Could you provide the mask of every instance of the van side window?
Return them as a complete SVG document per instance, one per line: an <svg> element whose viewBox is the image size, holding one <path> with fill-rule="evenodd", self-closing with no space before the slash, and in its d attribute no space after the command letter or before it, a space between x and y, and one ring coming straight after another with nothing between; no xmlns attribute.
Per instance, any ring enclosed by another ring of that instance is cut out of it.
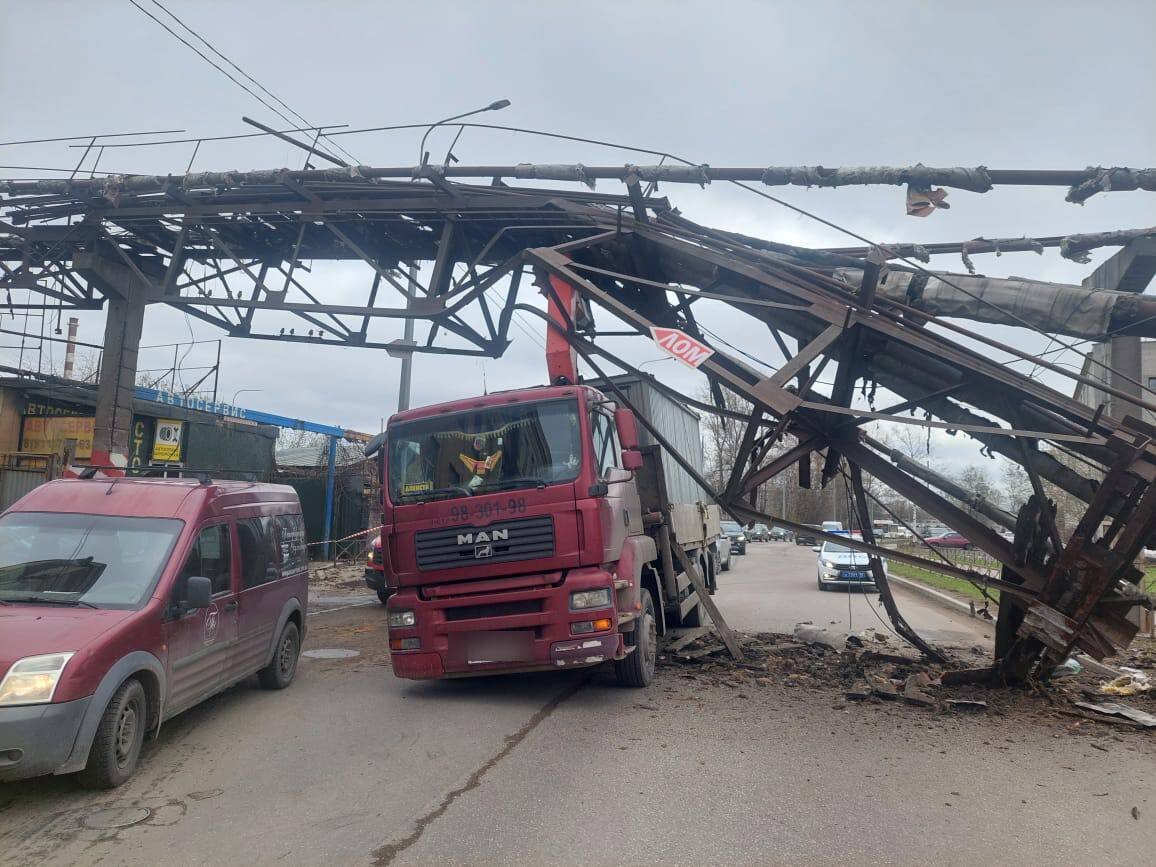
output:
<svg viewBox="0 0 1156 867"><path fill-rule="evenodd" d="M591 419L595 460L599 473L599 478L606 479L610 468L618 466L618 451L612 425L609 417L600 412L594 412Z"/></svg>
<svg viewBox="0 0 1156 867"><path fill-rule="evenodd" d="M305 524L300 514L276 515L275 522L276 532L282 567L282 575L286 577L308 569L308 556L305 538Z"/></svg>
<svg viewBox="0 0 1156 867"><path fill-rule="evenodd" d="M211 579L213 595L231 590L231 554L229 529L227 524L217 524L203 529L198 536L187 558L180 574L180 583L189 577L198 576Z"/></svg>
<svg viewBox="0 0 1156 867"><path fill-rule="evenodd" d="M240 519L237 524L239 550L241 557L241 584L243 590L278 580L277 553L272 536L272 519L267 517Z"/></svg>

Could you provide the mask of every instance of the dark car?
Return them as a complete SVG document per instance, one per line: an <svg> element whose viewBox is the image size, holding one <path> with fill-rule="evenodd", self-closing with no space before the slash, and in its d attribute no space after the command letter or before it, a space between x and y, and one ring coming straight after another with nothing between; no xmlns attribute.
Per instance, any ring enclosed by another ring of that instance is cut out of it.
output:
<svg viewBox="0 0 1156 867"><path fill-rule="evenodd" d="M256 673L263 688L283 689L293 681L306 625L308 574L304 524L296 491L287 486L203 480L103 478L54 481L35 489L0 516L0 783L39 775L77 773L82 784L96 788L117 787L134 773L146 733L157 733L163 722Z"/></svg>
<svg viewBox="0 0 1156 867"><path fill-rule="evenodd" d="M926 540L928 544L936 547L962 549L969 550L974 547L968 539L960 534L956 533L948 533L937 536L931 537Z"/></svg>
<svg viewBox="0 0 1156 867"><path fill-rule="evenodd" d="M818 544L818 537L816 534L817 528L812 529L795 531L795 545L804 545L809 547L813 547Z"/></svg>
<svg viewBox="0 0 1156 867"><path fill-rule="evenodd" d="M746 532L742 526L734 521L725 520L721 522L721 529L723 534L728 538L731 548L732 553L738 555L746 555L747 536Z"/></svg>
<svg viewBox="0 0 1156 867"><path fill-rule="evenodd" d="M770 538L771 532L767 525L759 523L753 526L750 531L749 536L750 541L757 542L767 542Z"/></svg>

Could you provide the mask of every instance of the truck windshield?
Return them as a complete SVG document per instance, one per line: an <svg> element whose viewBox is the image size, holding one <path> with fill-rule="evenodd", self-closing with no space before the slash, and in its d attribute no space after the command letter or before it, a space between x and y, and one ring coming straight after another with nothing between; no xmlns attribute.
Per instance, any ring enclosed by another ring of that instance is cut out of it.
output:
<svg viewBox="0 0 1156 867"><path fill-rule="evenodd" d="M506 405L418 420L392 428L389 433L388 485L392 502L400 504L466 496L567 482L576 478L581 464L582 450L576 399L560 399L540 402Z"/></svg>
<svg viewBox="0 0 1156 867"><path fill-rule="evenodd" d="M52 513L12 512L0 519L0 602L129 609L139 607L147 598L183 526L180 520Z"/></svg>

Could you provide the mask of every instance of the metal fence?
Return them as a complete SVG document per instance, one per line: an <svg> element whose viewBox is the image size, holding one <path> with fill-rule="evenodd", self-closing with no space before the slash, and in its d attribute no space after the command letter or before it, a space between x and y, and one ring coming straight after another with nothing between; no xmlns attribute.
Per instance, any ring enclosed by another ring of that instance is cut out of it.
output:
<svg viewBox="0 0 1156 867"><path fill-rule="evenodd" d="M48 454L32 454L8 453L0 455L0 510L6 509L30 491L54 477L55 473L56 456Z"/></svg>

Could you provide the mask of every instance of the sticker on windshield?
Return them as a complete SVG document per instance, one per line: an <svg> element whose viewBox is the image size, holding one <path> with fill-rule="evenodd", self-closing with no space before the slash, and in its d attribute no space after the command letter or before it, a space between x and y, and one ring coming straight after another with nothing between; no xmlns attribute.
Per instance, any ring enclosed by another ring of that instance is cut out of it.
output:
<svg viewBox="0 0 1156 867"><path fill-rule="evenodd" d="M402 490L403 495L407 494L422 493L433 489L433 481L421 481L423 482L408 483L403 485Z"/></svg>

